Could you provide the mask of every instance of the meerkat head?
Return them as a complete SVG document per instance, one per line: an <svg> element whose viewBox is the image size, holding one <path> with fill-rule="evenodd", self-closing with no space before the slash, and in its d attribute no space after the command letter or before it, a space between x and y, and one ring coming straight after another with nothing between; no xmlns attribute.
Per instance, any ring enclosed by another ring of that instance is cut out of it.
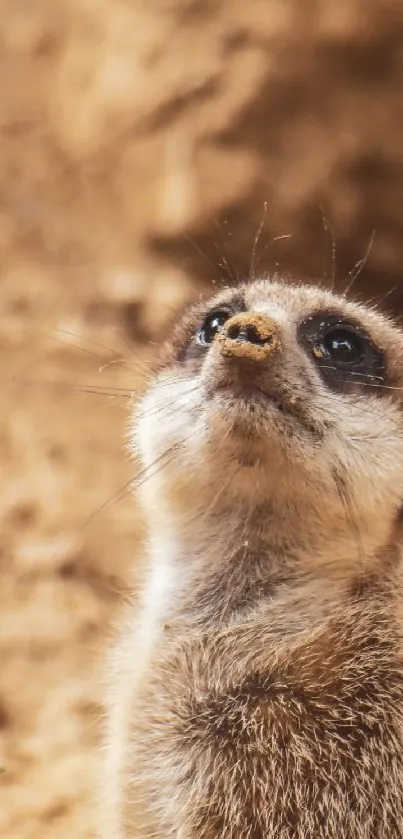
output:
<svg viewBox="0 0 403 839"><path fill-rule="evenodd" d="M132 437L146 469L145 498L154 520L193 532L209 529L228 541L251 521L263 540L290 545L290 552L297 556L296 540L308 561L314 553L335 568L354 561L373 561L394 537L403 501L403 334L387 319L374 310L315 287L262 279L221 293L205 303L197 303L181 317L165 349L163 360L134 417Z"/></svg>

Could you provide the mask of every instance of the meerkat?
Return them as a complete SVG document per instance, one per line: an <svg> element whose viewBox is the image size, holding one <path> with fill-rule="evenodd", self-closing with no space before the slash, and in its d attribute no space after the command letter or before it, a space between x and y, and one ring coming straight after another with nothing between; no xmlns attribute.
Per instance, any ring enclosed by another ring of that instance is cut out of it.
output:
<svg viewBox="0 0 403 839"><path fill-rule="evenodd" d="M107 764L104 788L103 836L108 839L394 839L403 836L403 560L403 334L389 318L366 306L320 288L272 278L225 289L206 303L198 302L179 319L131 425L131 446L141 458L145 476L141 494L148 521L147 571L139 607L128 611L112 660L108 706Z"/></svg>

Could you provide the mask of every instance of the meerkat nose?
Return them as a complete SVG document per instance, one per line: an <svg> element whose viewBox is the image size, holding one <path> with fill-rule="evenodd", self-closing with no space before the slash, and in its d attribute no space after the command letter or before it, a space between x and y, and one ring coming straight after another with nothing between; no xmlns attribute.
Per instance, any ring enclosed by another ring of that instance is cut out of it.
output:
<svg viewBox="0 0 403 839"><path fill-rule="evenodd" d="M282 349L281 328L274 320L260 313L243 313L230 318L225 324L223 329L216 339L221 354L226 357L234 357L258 361L266 359Z"/></svg>

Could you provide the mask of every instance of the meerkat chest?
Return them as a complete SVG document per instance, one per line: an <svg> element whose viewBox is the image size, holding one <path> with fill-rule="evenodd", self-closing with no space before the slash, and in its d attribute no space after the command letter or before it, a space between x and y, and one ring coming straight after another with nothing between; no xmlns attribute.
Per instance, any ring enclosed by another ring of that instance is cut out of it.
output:
<svg viewBox="0 0 403 839"><path fill-rule="evenodd" d="M258 839L336 837L387 839L403 836L403 675L390 658L365 647L358 652L347 645L347 638L336 634L322 642L320 638L285 652L259 647L254 655L247 656L238 636L169 643L158 655L143 696L144 718L139 729L137 749L138 768L150 784L152 802L164 834L192 839Z"/></svg>

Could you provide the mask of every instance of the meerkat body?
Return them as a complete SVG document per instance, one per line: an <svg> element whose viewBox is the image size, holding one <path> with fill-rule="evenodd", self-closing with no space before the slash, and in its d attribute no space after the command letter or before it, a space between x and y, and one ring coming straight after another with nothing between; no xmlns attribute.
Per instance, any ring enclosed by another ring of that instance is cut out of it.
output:
<svg viewBox="0 0 403 839"><path fill-rule="evenodd" d="M403 334L376 312L316 288L265 280L222 292L207 305L197 305L179 322L160 368L133 421L133 446L140 454L147 473L142 496L149 519L148 572L139 609L129 615L113 656L109 705L108 754L103 835L109 839L397 839L403 837L403 651L402 646L403 358Z"/></svg>

